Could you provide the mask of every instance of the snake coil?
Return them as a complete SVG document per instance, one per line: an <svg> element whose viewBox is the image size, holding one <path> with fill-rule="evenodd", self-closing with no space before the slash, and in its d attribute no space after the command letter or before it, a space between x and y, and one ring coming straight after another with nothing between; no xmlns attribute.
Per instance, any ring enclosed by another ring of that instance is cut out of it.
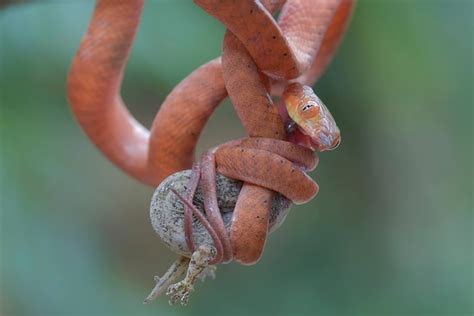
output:
<svg viewBox="0 0 474 316"><path fill-rule="evenodd" d="M156 186L169 175L192 166L196 144L207 121L221 101L229 94L240 119L250 137L269 137L283 140L286 136L282 121L270 95L281 95L283 85L290 81L312 86L327 66L340 43L354 6L354 0L293 0L283 1L193 0L196 4L223 23L228 29L224 37L223 56L206 63L194 71L174 88L164 101L154 120L150 131L137 122L128 111L120 95L120 89L126 64L143 9L144 0L97 0L91 21L72 64L68 79L68 95L72 110L83 130L104 155L127 174L148 185ZM254 263L260 256L267 235L269 207L267 202L274 192L257 185L244 184L235 211L231 236L234 258L241 263ZM275 21L271 14L281 9L279 19ZM262 216L263 220L255 224L254 216Z"/></svg>

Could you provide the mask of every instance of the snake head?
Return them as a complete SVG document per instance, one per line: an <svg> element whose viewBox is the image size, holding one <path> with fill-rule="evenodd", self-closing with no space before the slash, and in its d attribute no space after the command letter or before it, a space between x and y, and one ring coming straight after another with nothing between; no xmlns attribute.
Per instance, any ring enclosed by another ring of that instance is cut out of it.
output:
<svg viewBox="0 0 474 316"><path fill-rule="evenodd" d="M299 144L314 150L323 151L335 149L339 144L341 140L340 131L333 117L328 109L309 86L304 86L298 83L291 83L285 90L283 94L283 98L289 118L296 124L297 130L290 135L291 141Z"/></svg>

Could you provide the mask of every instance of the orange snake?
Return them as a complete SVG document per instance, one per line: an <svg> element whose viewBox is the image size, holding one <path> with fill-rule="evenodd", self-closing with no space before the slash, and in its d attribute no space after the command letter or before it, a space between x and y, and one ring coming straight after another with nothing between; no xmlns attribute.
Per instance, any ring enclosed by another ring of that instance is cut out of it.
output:
<svg viewBox="0 0 474 316"><path fill-rule="evenodd" d="M143 9L143 0L97 0L92 20L72 64L68 80L68 94L73 113L92 142L117 166L143 183L155 186L169 175L192 166L196 144L207 120L228 93L249 136L285 139L286 133L282 120L267 91L279 96L289 80L312 86L327 66L340 43L354 6L354 0L295 0L281 1L195 0L196 4L221 21L228 29L225 35L222 58L216 58L195 70L172 90L163 103L149 131L133 118L122 101L120 91L124 70ZM226 253L225 261L232 258L244 264L251 264L259 259L266 239L268 220L268 202L274 191L247 182L243 187L235 209L230 239L233 254ZM292 169L289 165L275 173L263 174L267 182L279 182L291 193L300 194L301 188L291 187ZM240 147L224 146L215 152L217 171L223 174L229 174L225 161L242 153ZM256 166L269 163L269 154L260 150L256 156L250 148L246 151ZM278 25L269 12L277 11L282 6ZM304 199L311 198L316 193L313 189ZM284 153L289 149L282 144ZM243 142L252 142L251 138Z"/></svg>

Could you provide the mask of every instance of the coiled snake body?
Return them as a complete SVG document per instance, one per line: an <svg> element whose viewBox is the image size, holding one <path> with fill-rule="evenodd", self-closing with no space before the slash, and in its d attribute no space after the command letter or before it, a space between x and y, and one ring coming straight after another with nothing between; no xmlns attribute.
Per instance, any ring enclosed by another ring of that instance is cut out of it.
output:
<svg viewBox="0 0 474 316"><path fill-rule="evenodd" d="M115 164L128 174L144 183L155 186L177 171L188 169L193 165L195 147L202 130L215 109L228 94L250 138L227 143L208 152L194 170L191 180L196 186L200 179L206 196L204 204L210 232L214 231L214 248L206 260L211 263L225 262L233 259L245 264L255 263L261 255L268 231L271 202L275 190L295 202L304 203L316 194L318 187L303 171L316 167L317 159L312 153L313 149L325 150L335 147L339 142L339 131L322 103L301 85L313 85L331 59L342 37L354 5L354 0L295 0L279 1L195 0L196 4L225 24L228 29L225 35L222 57L211 61L197 69L176 86L163 103L149 131L136 121L129 113L120 96L120 88L126 63L143 8L143 0L97 0L93 16L72 65L68 80L68 94L73 113L92 142ZM223 175L244 181L236 203L230 228L226 229L219 211L215 189L215 170ZM281 116L270 95L281 95L284 90L283 98L290 118L299 127L290 131L285 128L285 115ZM192 205L187 205L184 212L188 246L194 247L190 224ZM191 285L177 296L186 302ZM271 14L281 8L279 23L275 22ZM190 191L188 196L181 196L186 204L192 197Z"/></svg>

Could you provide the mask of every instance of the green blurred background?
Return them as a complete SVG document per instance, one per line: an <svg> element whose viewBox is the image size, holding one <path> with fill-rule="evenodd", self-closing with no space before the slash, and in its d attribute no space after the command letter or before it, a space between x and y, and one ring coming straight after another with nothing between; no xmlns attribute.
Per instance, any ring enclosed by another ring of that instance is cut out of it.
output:
<svg viewBox="0 0 474 316"><path fill-rule="evenodd" d="M216 280L199 284L187 307L169 306L165 297L148 306L141 303L154 284L153 275L163 274L175 257L156 237L149 222L149 202L153 190L124 175L101 155L86 138L71 115L65 95L65 82L68 68L93 11L94 1L37 1L4 7L0 12L1 172L1 315L465 315L473 313L473 126L473 1L359 1L345 41L328 71L316 86L316 91L329 107L342 129L343 142L337 151L322 154L319 167L312 175L322 187L317 198L307 205L294 207L282 228L272 235L260 263L249 267L232 264L219 266ZM189 1L148 1L126 74L122 93L133 114L147 126L170 90L192 70L219 54L224 28ZM200 143L200 150L243 135L243 130L229 102L216 111Z"/></svg>

